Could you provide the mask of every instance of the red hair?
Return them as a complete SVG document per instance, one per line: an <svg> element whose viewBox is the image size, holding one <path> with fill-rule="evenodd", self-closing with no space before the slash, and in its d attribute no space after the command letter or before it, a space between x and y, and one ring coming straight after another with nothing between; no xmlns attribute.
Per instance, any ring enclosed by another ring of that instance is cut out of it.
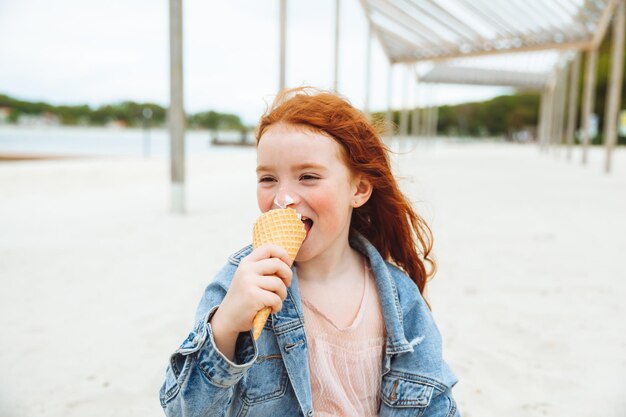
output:
<svg viewBox="0 0 626 417"><path fill-rule="evenodd" d="M384 259L392 262L404 271L412 279L423 295L427 281L435 274L436 264L430 255L433 242L432 232L422 217L415 212L410 202L400 190L393 175L388 154L389 150L380 138L381 129L370 122L366 116L338 95L309 88L299 88L280 91L271 107L261 119L256 134L257 144L269 126L282 123L298 126L325 134L341 145L345 162L352 173L364 175L372 184L373 191L368 201L352 213L351 229L360 233L374 245ZM430 272L425 268L425 261L430 264Z"/></svg>

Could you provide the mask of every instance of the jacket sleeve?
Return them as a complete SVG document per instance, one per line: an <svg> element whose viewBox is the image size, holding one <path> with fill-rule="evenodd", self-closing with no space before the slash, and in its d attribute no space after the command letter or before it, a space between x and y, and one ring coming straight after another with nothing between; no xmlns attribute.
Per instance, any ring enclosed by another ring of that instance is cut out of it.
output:
<svg viewBox="0 0 626 417"><path fill-rule="evenodd" d="M447 390L434 397L430 402L423 415L423 417L462 417L456 403L452 395L451 389L447 389Z"/></svg>
<svg viewBox="0 0 626 417"><path fill-rule="evenodd" d="M452 394L452 388L458 383L458 379L443 357L443 349L441 335L431 311L419 291L410 278L400 271L398 276L402 277L402 283L403 287L399 292L401 304L406 305L403 322L405 335L411 340L416 342L411 358L420 362L420 369L416 372L423 378L432 378L432 396L424 410L423 417L462 417ZM405 364L408 368L412 366Z"/></svg>
<svg viewBox="0 0 626 417"><path fill-rule="evenodd" d="M251 331L239 335L236 345L234 362L225 357L217 348L209 322L227 292L215 281L207 287L196 313L197 325L176 351L171 356L166 370L165 379L160 391L160 401L167 417L183 416L188 417L209 415L214 416L223 416L230 405L236 385L257 359L257 346L253 339Z"/></svg>

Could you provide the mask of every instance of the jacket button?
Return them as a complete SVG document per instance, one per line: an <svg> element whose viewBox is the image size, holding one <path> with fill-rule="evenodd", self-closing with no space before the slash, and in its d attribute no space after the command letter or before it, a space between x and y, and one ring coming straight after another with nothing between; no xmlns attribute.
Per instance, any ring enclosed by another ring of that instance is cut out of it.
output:
<svg viewBox="0 0 626 417"><path fill-rule="evenodd" d="M308 417L312 417L314 413L313 410L309 410L307 413L307 415Z"/></svg>

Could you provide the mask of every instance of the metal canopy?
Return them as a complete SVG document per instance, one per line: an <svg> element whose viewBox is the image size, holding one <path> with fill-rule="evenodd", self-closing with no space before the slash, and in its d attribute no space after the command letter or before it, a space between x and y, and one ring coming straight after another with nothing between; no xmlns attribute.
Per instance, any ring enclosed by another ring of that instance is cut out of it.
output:
<svg viewBox="0 0 626 417"><path fill-rule="evenodd" d="M371 31L375 33L391 64L415 64L418 82L500 85L541 90L542 94L538 131L542 150L563 143L565 117L568 112L567 143L572 146L576 119L577 83L581 50L587 50L587 58L583 120L583 164L590 139L590 125L598 48L612 19L613 27L610 78L605 113L604 132L607 154L605 169L610 172L612 150L617 140L617 120L620 107L623 72L623 49L626 33L626 0L360 0L368 20ZM526 59L532 51L558 51L558 59L538 72L536 64L521 63L511 68L506 68L510 62L496 64L476 65L458 64L459 58L483 56L476 62L489 61L484 55L503 56L517 52ZM409 111L405 105L401 132L405 135ZM430 65L427 71L420 73L420 66ZM569 107L566 112L567 90L569 90ZM429 125L436 126L429 115Z"/></svg>
<svg viewBox="0 0 626 417"><path fill-rule="evenodd" d="M420 61L432 61L467 56L553 49L589 49L598 45L603 36L616 4L617 0L360 0L370 23L391 63L410 63Z"/></svg>
<svg viewBox="0 0 626 417"><path fill-rule="evenodd" d="M555 66L558 62L566 59L568 54L556 51L541 51L537 52L511 53L484 57L476 57L453 59L442 62L418 64L417 73L419 82L434 83L464 84L512 87L532 91L540 91L546 86L553 74Z"/></svg>
<svg viewBox="0 0 626 417"><path fill-rule="evenodd" d="M539 91L543 89L548 79L548 74L534 74L492 69L485 69L477 70L473 68L458 67L452 66L438 66L421 79L422 82L433 83L463 84L493 86L501 86L512 87L526 90Z"/></svg>

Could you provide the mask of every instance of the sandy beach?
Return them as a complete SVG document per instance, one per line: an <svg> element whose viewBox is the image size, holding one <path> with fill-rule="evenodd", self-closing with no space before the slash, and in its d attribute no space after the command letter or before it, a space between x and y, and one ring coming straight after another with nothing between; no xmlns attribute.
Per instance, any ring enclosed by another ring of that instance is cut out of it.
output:
<svg viewBox="0 0 626 417"><path fill-rule="evenodd" d="M227 255L249 243L252 224L257 216L254 149L219 148L210 153L190 157L187 162L187 215L169 214L169 161L161 158L99 158L20 161L0 164L0 370L0 417L162 416L158 395L168 358L192 328L194 311L205 286L226 261ZM517 416L620 417L626 415L626 195L626 148L615 152L613 174L603 173L604 149L592 149L589 166L580 166L580 150L575 150L573 162L566 162L564 153L541 153L536 146L493 143L458 143L437 141L403 147L406 153L393 159L403 188L433 228L439 271L427 290L444 342L445 357L461 380L454 390L463 417Z"/></svg>

